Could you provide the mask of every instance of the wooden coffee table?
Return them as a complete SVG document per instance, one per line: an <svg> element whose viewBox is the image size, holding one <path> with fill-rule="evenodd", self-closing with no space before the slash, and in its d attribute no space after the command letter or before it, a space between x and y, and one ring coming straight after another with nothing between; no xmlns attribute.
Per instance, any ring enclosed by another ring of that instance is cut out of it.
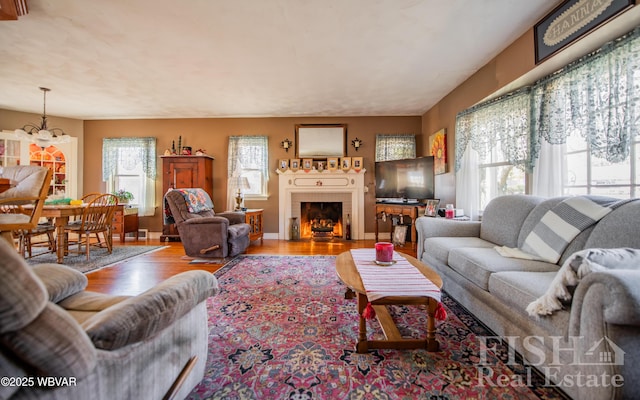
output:
<svg viewBox="0 0 640 400"><path fill-rule="evenodd" d="M386 339L382 340L367 340L366 321L362 313L369 302L365 289L350 252L348 251L336 256L336 271L339 278L348 288L344 298L354 298L357 294L357 305L359 316L359 336L356 348L357 353L364 353L370 349L425 349L432 352L439 351L439 344L436 338L435 315L438 303L435 299L428 297L415 297L401 296L385 297L371 302ZM420 339L402 337L395 323L387 310L387 305L427 305L427 333L426 338ZM428 279L441 289L443 281L436 272L423 264L413 257L400 253Z"/></svg>

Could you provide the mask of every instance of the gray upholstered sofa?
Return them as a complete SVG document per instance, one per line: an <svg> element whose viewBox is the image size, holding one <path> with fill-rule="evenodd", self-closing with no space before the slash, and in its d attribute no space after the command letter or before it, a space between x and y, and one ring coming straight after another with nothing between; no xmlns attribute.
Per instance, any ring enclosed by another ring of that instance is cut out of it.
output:
<svg viewBox="0 0 640 400"><path fill-rule="evenodd" d="M81 273L59 264L46 264L30 267L6 241L0 240L0 376L3 380L0 386L0 399L160 399L171 392L174 383L183 375L182 385L175 385L174 399L184 398L203 378L208 350L208 320L205 300L218 292L217 281L213 275L204 271L190 271L175 276L135 297L107 295L85 291L88 279Z"/></svg>
<svg viewBox="0 0 640 400"><path fill-rule="evenodd" d="M521 194L495 198L484 210L482 221L459 221L440 218L419 217L416 222L418 240L417 258L438 271L442 278L444 290L497 334L505 339L534 366L573 398L594 399L633 398L640 389L640 304L640 270L611 269L604 272L593 272L583 278L575 288L572 301L551 315L532 317L525 311L528 305L546 292L564 261L580 250L594 248L640 248L640 200L629 202L612 211L598 222L580 233L570 242L557 263L503 257L495 250L496 246L519 247L545 213L566 198L545 199ZM604 354L604 358L594 360L593 355Z"/></svg>

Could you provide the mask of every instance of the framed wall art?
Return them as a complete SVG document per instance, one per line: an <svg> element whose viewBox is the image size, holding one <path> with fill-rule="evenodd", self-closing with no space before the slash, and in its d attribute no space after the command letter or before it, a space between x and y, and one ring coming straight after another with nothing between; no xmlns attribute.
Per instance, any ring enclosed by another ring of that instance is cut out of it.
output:
<svg viewBox="0 0 640 400"><path fill-rule="evenodd" d="M446 129L442 129L429 136L429 154L434 156L434 174L441 174L446 173Z"/></svg>
<svg viewBox="0 0 640 400"><path fill-rule="evenodd" d="M635 0L566 0L547 15L534 26L535 63L538 64L620 13L635 4Z"/></svg>

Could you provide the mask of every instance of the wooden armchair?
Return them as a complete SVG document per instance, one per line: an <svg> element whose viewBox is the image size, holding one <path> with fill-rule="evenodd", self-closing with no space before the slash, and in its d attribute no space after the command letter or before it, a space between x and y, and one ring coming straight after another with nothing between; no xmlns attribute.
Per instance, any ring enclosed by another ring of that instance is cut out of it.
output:
<svg viewBox="0 0 640 400"><path fill-rule="evenodd" d="M52 175L52 171L44 167L25 165L7 166L2 170L1 177L10 179L12 186L0 194L0 233L3 238L13 245L13 233L22 231L29 232L37 227L50 186Z"/></svg>

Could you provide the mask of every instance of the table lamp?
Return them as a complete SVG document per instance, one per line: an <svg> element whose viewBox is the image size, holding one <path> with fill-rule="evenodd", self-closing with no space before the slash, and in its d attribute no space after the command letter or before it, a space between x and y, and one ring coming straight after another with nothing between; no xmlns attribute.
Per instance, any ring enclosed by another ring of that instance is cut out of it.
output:
<svg viewBox="0 0 640 400"><path fill-rule="evenodd" d="M237 187L237 193L235 198L236 204L235 211L239 211L242 210L243 195L242 190L245 190L250 188L250 186L247 178L245 177L237 177L233 178Z"/></svg>

